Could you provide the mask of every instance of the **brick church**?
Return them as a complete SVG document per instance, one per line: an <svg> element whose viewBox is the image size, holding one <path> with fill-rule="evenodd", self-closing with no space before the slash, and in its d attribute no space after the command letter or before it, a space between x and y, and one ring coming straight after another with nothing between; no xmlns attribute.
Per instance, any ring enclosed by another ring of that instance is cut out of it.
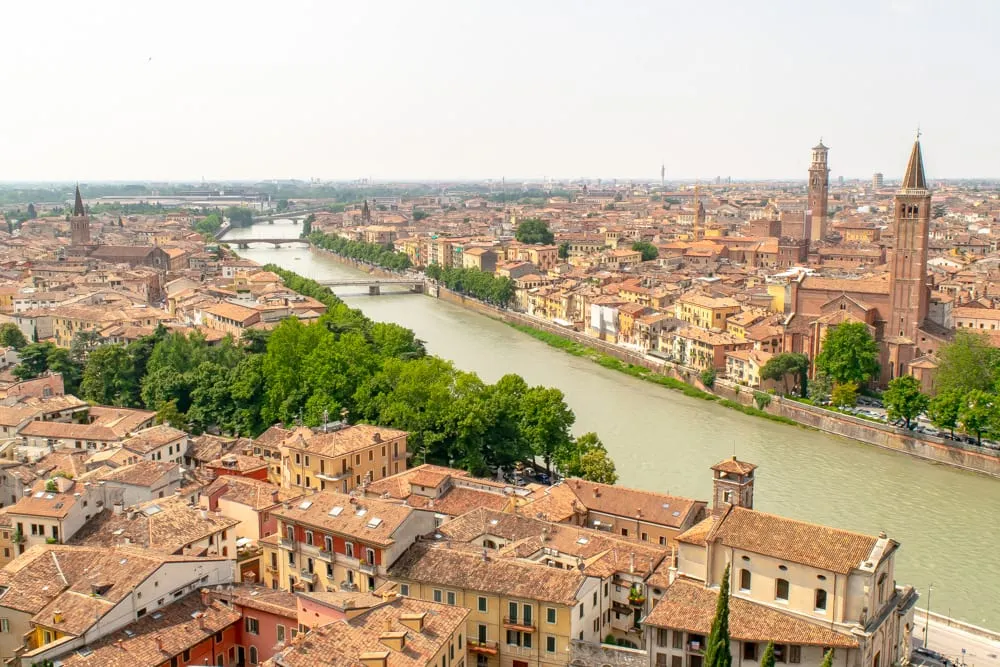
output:
<svg viewBox="0 0 1000 667"><path fill-rule="evenodd" d="M889 259L889 272L879 277L858 280L803 275L788 286L784 350L805 353L813 359L819 354L827 330L844 322L864 322L880 345L882 373L879 382L883 385L898 375L911 373L924 382L922 375L936 367L933 355L950 334L947 329L927 319L931 288L927 274L928 239L931 210L931 194L927 187L919 137L913 146L900 190L894 198L894 216L891 229L895 244ZM822 222L815 220L816 236L821 236L825 221L826 176L825 149L814 153L813 166L810 170L810 202L814 218L822 211Z"/></svg>

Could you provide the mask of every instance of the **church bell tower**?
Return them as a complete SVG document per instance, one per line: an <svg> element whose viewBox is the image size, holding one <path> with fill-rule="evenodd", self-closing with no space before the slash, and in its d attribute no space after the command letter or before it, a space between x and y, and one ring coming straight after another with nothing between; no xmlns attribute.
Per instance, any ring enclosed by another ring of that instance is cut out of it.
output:
<svg viewBox="0 0 1000 667"><path fill-rule="evenodd" d="M808 199L808 206L812 216L810 225L807 231L810 243L814 244L823 240L827 233L829 173L827 158L829 149L820 140L819 144L812 149L812 157L809 172Z"/></svg>
<svg viewBox="0 0 1000 667"><path fill-rule="evenodd" d="M77 184L75 194L75 201L73 214L70 219L71 235L71 246L82 246L90 244L90 235L89 218L83 205L81 193Z"/></svg>
<svg viewBox="0 0 1000 667"><path fill-rule="evenodd" d="M929 295L926 285L929 230L931 207L931 194L927 187L918 132L917 139L913 146L901 187L894 199L894 214L892 229L895 241L890 271L890 316L886 328L886 336L907 339L910 344L917 341L917 330L927 316Z"/></svg>

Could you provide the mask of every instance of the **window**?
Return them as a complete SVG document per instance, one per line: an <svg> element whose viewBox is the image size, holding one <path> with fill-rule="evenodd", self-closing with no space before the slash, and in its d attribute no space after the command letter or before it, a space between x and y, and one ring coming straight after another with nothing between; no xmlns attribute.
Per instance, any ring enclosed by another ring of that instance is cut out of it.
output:
<svg viewBox="0 0 1000 667"><path fill-rule="evenodd" d="M529 626L533 625L533 607L528 604L524 604L522 609L523 621L524 625Z"/></svg>
<svg viewBox="0 0 1000 667"><path fill-rule="evenodd" d="M648 535L646 532L642 532L641 535L641 540L644 541L648 541Z"/></svg>
<svg viewBox="0 0 1000 667"><path fill-rule="evenodd" d="M557 621L557 610L549 606L546 610L546 622L550 624L555 624Z"/></svg>
<svg viewBox="0 0 1000 667"><path fill-rule="evenodd" d="M750 661L757 661L757 644L752 642L743 642L743 659Z"/></svg>
<svg viewBox="0 0 1000 667"><path fill-rule="evenodd" d="M334 544L332 536L324 536L324 544L325 550L331 553L333 552L333 544Z"/></svg>
<svg viewBox="0 0 1000 667"><path fill-rule="evenodd" d="M368 455L369 460L370 462L374 460L374 450L369 450Z"/></svg>
<svg viewBox="0 0 1000 667"><path fill-rule="evenodd" d="M553 636L546 636L546 652L551 653L556 653L556 638Z"/></svg>
<svg viewBox="0 0 1000 667"><path fill-rule="evenodd" d="M249 651L249 655L250 665L254 665L258 663L258 652L256 646L250 646Z"/></svg>
<svg viewBox="0 0 1000 667"><path fill-rule="evenodd" d="M627 537L629 533L627 528L622 528L621 531L621 535Z"/></svg>
<svg viewBox="0 0 1000 667"><path fill-rule="evenodd" d="M250 617L245 617L245 629L247 633L254 635L259 635L259 623L258 619Z"/></svg>
<svg viewBox="0 0 1000 667"><path fill-rule="evenodd" d="M597 605L598 592L594 590L592 597L592 606L596 607Z"/></svg>
<svg viewBox="0 0 1000 667"><path fill-rule="evenodd" d="M662 546L666 546L667 542L667 540L665 536L660 536L659 539L659 545Z"/></svg>
<svg viewBox="0 0 1000 667"><path fill-rule="evenodd" d="M407 597L410 595L409 586L408 584L401 584L400 587L400 594L405 597Z"/></svg>
<svg viewBox="0 0 1000 667"><path fill-rule="evenodd" d="M672 648L677 649L681 649L683 646L683 631L674 630L672 634Z"/></svg>
<svg viewBox="0 0 1000 667"><path fill-rule="evenodd" d="M522 641L521 646L528 649L532 648L532 634L526 632L521 634Z"/></svg>
<svg viewBox="0 0 1000 667"><path fill-rule="evenodd" d="M673 655L671 658L671 667L682 667L683 663L683 657L679 655Z"/></svg>
<svg viewBox="0 0 1000 667"><path fill-rule="evenodd" d="M487 625L483 624L478 624L478 630L477 639L479 643L483 643L487 641Z"/></svg>
<svg viewBox="0 0 1000 667"><path fill-rule="evenodd" d="M508 616L511 622L516 622L518 618L518 604L515 602L509 602L509 612Z"/></svg>
<svg viewBox="0 0 1000 667"><path fill-rule="evenodd" d="M579 617L582 618L583 618L584 614L584 607L582 603L579 608Z"/></svg>
<svg viewBox="0 0 1000 667"><path fill-rule="evenodd" d="M349 557L354 557L354 544L349 542L345 543L345 555Z"/></svg>
<svg viewBox="0 0 1000 667"><path fill-rule="evenodd" d="M298 453L296 453L295 456L295 462L296 464L300 464L301 462L301 455Z"/></svg>
<svg viewBox="0 0 1000 667"><path fill-rule="evenodd" d="M171 658L170 663L170 667L179 667L179 663L178 658L179 657L175 656Z"/></svg>
<svg viewBox="0 0 1000 667"><path fill-rule="evenodd" d="M310 464L310 458L307 454L306 456L305 454L304 461L305 466L309 466Z"/></svg>
<svg viewBox="0 0 1000 667"><path fill-rule="evenodd" d="M789 598L789 581L780 578L776 580L775 595L775 600L785 601L787 602Z"/></svg>
<svg viewBox="0 0 1000 667"><path fill-rule="evenodd" d="M751 572L747 569L740 569L740 582L739 587L740 591L747 592L751 591Z"/></svg>
<svg viewBox="0 0 1000 667"><path fill-rule="evenodd" d="M5 618L0 618L0 633L10 633L9 619Z"/></svg>
<svg viewBox="0 0 1000 667"><path fill-rule="evenodd" d="M182 658L185 663L186 662L190 661L191 654L190 653L190 649L185 649L182 655Z"/></svg>
<svg viewBox="0 0 1000 667"><path fill-rule="evenodd" d="M456 602L456 594L452 591L447 591L446 598L448 606L449 605L455 606Z"/></svg>
<svg viewBox="0 0 1000 667"><path fill-rule="evenodd" d="M313 532L309 530L305 531L305 540L307 545L313 545L314 543L314 539Z"/></svg>
<svg viewBox="0 0 1000 667"><path fill-rule="evenodd" d="M774 649L774 655L776 663L783 663L787 662L787 655L786 646L781 644L775 644Z"/></svg>
<svg viewBox="0 0 1000 667"><path fill-rule="evenodd" d="M366 562L370 565L375 565L375 551L370 548L366 548L365 553L365 558Z"/></svg>
<svg viewBox="0 0 1000 667"><path fill-rule="evenodd" d="M669 646L669 630L662 628L657 628L656 632L657 644L658 646L665 647Z"/></svg>
<svg viewBox="0 0 1000 667"><path fill-rule="evenodd" d="M433 601L438 603L442 602L442 591L438 589L434 589L433 592Z"/></svg>
<svg viewBox="0 0 1000 667"><path fill-rule="evenodd" d="M477 606L479 612L486 613L488 608L488 601L486 597L480 596L478 599L478 608Z"/></svg>
<svg viewBox="0 0 1000 667"><path fill-rule="evenodd" d="M286 629L284 625L278 624L276 627L276 634L278 643L284 643L286 634Z"/></svg>
<svg viewBox="0 0 1000 667"><path fill-rule="evenodd" d="M827 608L827 592L823 589L816 589L815 596L815 610L825 612Z"/></svg>
<svg viewBox="0 0 1000 667"><path fill-rule="evenodd" d="M801 663L801 647L797 645L790 645L789 648L789 663L796 664Z"/></svg>
<svg viewBox="0 0 1000 667"><path fill-rule="evenodd" d="M461 650L463 646L463 635L459 634L458 639L458 646L459 650Z"/></svg>

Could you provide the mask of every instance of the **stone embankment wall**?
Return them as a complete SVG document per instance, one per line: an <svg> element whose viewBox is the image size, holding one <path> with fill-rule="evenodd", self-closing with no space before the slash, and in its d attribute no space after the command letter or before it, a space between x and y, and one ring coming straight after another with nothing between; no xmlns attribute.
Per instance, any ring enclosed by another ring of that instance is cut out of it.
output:
<svg viewBox="0 0 1000 667"><path fill-rule="evenodd" d="M773 395L771 402L764 410L770 413L789 418L801 424L829 433L903 453L926 460L1000 477L1000 452L979 447L930 437L916 438L911 432L888 425L866 420L786 399ZM710 390L699 381L697 371L666 362L653 361L644 355L563 327L515 312L500 309L441 287L438 291L438 298L476 311L495 319L528 326L561 336L590 347L624 362L647 368L683 381L695 387L744 405L754 405L753 390L719 379Z"/></svg>
<svg viewBox="0 0 1000 667"><path fill-rule="evenodd" d="M392 271L371 265L349 258L345 257L319 247L311 245L310 247L312 252L322 253L326 257L336 262L364 272L376 277L391 278L400 278L400 274Z"/></svg>

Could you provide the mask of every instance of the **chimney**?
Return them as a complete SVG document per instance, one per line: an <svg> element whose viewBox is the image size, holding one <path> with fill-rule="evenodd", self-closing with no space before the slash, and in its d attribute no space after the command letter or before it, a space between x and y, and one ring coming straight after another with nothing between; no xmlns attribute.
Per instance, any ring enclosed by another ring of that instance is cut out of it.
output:
<svg viewBox="0 0 1000 667"><path fill-rule="evenodd" d="M395 651L403 651L406 643L406 631L392 631L388 629L380 634L379 640L381 644ZM391 627L391 620L387 619L386 624Z"/></svg>
<svg viewBox="0 0 1000 667"><path fill-rule="evenodd" d="M279 491L278 489L274 489L271 493L272 503L277 504L279 496Z"/></svg>
<svg viewBox="0 0 1000 667"><path fill-rule="evenodd" d="M401 624L408 628L417 632L422 632L426 616L425 612L421 613L405 613L400 615L399 620Z"/></svg>
<svg viewBox="0 0 1000 667"><path fill-rule="evenodd" d="M629 572L634 574L635 570L635 552L630 552L629 557Z"/></svg>
<svg viewBox="0 0 1000 667"><path fill-rule="evenodd" d="M199 514L201 519L203 520L207 520L208 518L208 510L206 509L200 509Z"/></svg>
<svg viewBox="0 0 1000 667"><path fill-rule="evenodd" d="M124 649L124 642L122 639L118 639L115 643L116 646L120 649Z"/></svg>
<svg viewBox="0 0 1000 667"><path fill-rule="evenodd" d="M382 438L380 433L376 432L373 436L373 440L375 444L378 444L382 442Z"/></svg>
<svg viewBox="0 0 1000 667"><path fill-rule="evenodd" d="M63 612L59 610L53 611L53 623L58 624L63 622Z"/></svg>
<svg viewBox="0 0 1000 667"><path fill-rule="evenodd" d="M163 645L163 641L161 637L157 637L156 641L157 649L158 652L163 652L164 649Z"/></svg>
<svg viewBox="0 0 1000 667"><path fill-rule="evenodd" d="M596 485L593 489L593 493L594 497L599 497L600 495L600 490Z"/></svg>
<svg viewBox="0 0 1000 667"><path fill-rule="evenodd" d="M123 511L124 507L123 502L117 502L112 504L113 514L116 515L121 515Z"/></svg>
<svg viewBox="0 0 1000 667"><path fill-rule="evenodd" d="M488 556L488 552L487 548L483 548L482 551L482 561L484 562L488 562L489 558Z"/></svg>
<svg viewBox="0 0 1000 667"><path fill-rule="evenodd" d="M642 510L641 508L637 508L637 517L640 518L642 517Z"/></svg>

